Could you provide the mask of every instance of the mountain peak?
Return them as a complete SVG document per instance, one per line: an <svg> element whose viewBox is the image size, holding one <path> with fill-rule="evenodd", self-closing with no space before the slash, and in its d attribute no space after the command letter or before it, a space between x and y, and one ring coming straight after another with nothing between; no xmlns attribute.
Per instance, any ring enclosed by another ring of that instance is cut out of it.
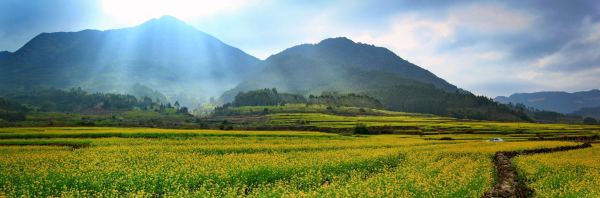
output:
<svg viewBox="0 0 600 198"><path fill-rule="evenodd" d="M165 15L158 18L154 18L142 24L141 26L189 26L188 24L183 21L172 16L166 15Z"/></svg>
<svg viewBox="0 0 600 198"><path fill-rule="evenodd" d="M153 20L163 21L172 22L179 22L183 23L183 22L175 17L168 15L164 15L158 18Z"/></svg>
<svg viewBox="0 0 600 198"><path fill-rule="evenodd" d="M199 30L172 16L165 16L149 20L135 26L101 31L95 30L88 30L73 32L56 32L39 34L14 53L0 52L0 89L22 87L39 87L43 86L61 88L81 87L88 90L103 92L123 91L123 89L138 83L163 93L169 98L187 98L189 104L211 95L216 96L262 68L259 60L235 47L226 44L214 37ZM204 90L201 92L182 92L187 89L192 90Z"/></svg>
<svg viewBox="0 0 600 198"><path fill-rule="evenodd" d="M345 37L337 37L333 38L329 38L325 39L318 43L320 45L328 45L345 44L356 44L355 42Z"/></svg>
<svg viewBox="0 0 600 198"><path fill-rule="evenodd" d="M12 52L6 51L0 51L0 59L6 57L8 57L11 53Z"/></svg>

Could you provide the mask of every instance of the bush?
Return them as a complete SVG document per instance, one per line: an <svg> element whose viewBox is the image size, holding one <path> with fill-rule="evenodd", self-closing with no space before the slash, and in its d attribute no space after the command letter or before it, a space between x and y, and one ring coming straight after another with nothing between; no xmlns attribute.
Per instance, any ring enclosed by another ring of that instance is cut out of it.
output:
<svg viewBox="0 0 600 198"><path fill-rule="evenodd" d="M354 133L357 134L378 134L377 131L373 130L369 130L367 126L364 124L361 123L357 124L354 128Z"/></svg>
<svg viewBox="0 0 600 198"><path fill-rule="evenodd" d="M25 113L20 112L8 111L0 111L0 119L2 119L11 122L19 121L23 121L27 118L26 117Z"/></svg>
<svg viewBox="0 0 600 198"><path fill-rule="evenodd" d="M232 124L227 120L223 120L221 124L219 125L219 129L222 130L232 130L233 128Z"/></svg>
<svg viewBox="0 0 600 198"><path fill-rule="evenodd" d="M592 125L594 124L598 124L598 121L595 119L590 117L586 117L583 121L584 124L588 124Z"/></svg>

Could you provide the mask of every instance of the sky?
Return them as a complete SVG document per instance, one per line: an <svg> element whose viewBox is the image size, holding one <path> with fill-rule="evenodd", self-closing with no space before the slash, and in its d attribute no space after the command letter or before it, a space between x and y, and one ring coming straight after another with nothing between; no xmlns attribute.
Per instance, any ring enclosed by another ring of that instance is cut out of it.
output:
<svg viewBox="0 0 600 198"><path fill-rule="evenodd" d="M435 0L328 0L324 1L306 0L223 0L217 1L197 0L0 0L0 50L15 51L36 35L43 32L76 31L87 29L114 29L138 25L150 19L166 15L174 16L204 32L261 59L295 45L306 43L316 43L326 38L343 36L358 42L372 44L390 49L399 56L428 70L451 83L477 94L492 97L520 92L551 91L580 91L600 88L600 1L592 0L487 1Z"/></svg>

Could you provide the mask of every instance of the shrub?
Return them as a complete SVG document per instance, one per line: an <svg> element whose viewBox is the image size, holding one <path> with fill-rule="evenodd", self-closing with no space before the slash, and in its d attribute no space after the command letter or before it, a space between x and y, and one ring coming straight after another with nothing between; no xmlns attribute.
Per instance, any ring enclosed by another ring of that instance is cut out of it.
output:
<svg viewBox="0 0 600 198"><path fill-rule="evenodd" d="M20 112L8 111L0 111L0 119L2 119L11 122L19 121L23 121L27 118L26 117L25 113Z"/></svg>
<svg viewBox="0 0 600 198"><path fill-rule="evenodd" d="M598 124L598 121L595 119L590 117L586 117L583 121L584 124Z"/></svg>
<svg viewBox="0 0 600 198"><path fill-rule="evenodd" d="M223 120L221 124L219 125L219 129L222 130L228 130L232 129L232 127L229 122L228 120Z"/></svg>
<svg viewBox="0 0 600 198"><path fill-rule="evenodd" d="M367 126L364 124L361 123L357 124L354 128L354 133L357 134L378 134L377 131L373 130L369 130Z"/></svg>

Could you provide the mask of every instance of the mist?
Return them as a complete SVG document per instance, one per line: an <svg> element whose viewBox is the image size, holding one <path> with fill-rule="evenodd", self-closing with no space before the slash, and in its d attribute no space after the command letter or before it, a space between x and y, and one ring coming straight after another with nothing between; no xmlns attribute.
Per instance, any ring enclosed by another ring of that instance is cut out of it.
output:
<svg viewBox="0 0 600 198"><path fill-rule="evenodd" d="M126 93L134 93L138 96L156 97L156 95L164 95L163 102L178 102L185 106L195 108L212 97L218 97L225 91L234 87L248 76L258 72L262 68L260 60L222 42L216 38L202 32L173 17L164 16L133 27L103 31L93 30L86 30L75 32L44 33L37 36L18 50L9 58L3 60L5 64L20 68L16 70L9 70L2 85L6 88L41 86L68 89L76 86L91 92ZM32 69L29 76L13 78L21 69ZM37 67L42 64L47 66L40 71ZM151 91L138 91L141 87ZM147 95L141 93L159 93Z"/></svg>

